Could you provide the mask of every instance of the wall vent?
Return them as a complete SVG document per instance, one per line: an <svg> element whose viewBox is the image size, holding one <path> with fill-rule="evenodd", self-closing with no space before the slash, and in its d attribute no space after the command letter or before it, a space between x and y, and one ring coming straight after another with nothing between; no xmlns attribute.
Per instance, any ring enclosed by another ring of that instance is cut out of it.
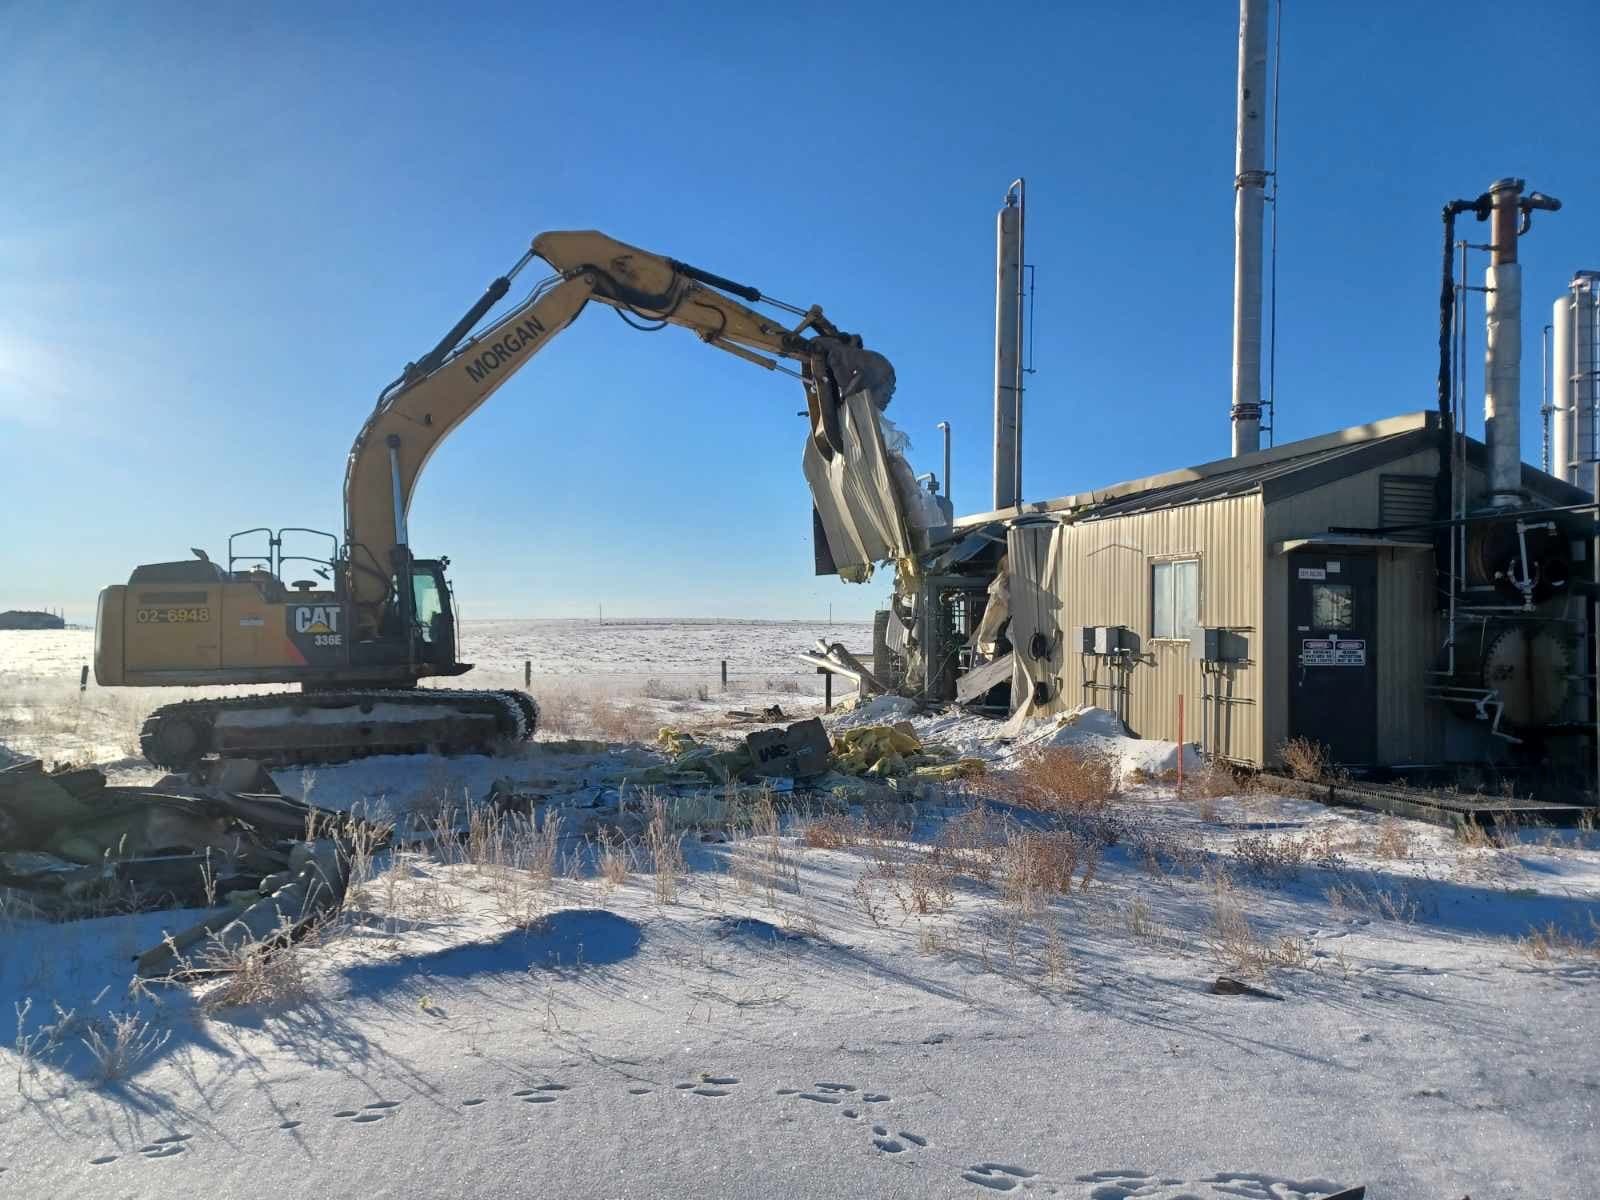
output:
<svg viewBox="0 0 1600 1200"><path fill-rule="evenodd" d="M1381 475L1379 483L1379 525L1385 527L1424 525L1434 520L1434 481L1431 476L1417 475ZM1425 534L1425 530L1419 528L1405 532L1418 535Z"/></svg>

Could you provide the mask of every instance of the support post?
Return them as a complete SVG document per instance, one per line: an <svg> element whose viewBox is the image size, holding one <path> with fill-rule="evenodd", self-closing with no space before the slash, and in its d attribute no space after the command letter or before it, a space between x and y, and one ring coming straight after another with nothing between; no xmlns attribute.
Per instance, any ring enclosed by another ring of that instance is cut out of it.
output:
<svg viewBox="0 0 1600 1200"><path fill-rule="evenodd" d="M1177 764L1176 795L1181 798L1183 790L1184 736L1184 695L1180 691L1177 698Z"/></svg>
<svg viewBox="0 0 1600 1200"><path fill-rule="evenodd" d="M531 660L525 660L525 669L524 673L525 683L525 687L531 687Z"/></svg>
<svg viewBox="0 0 1600 1200"><path fill-rule="evenodd" d="M832 704L832 682L833 676L831 672L823 672L824 678L825 705L824 712L831 712Z"/></svg>
<svg viewBox="0 0 1600 1200"><path fill-rule="evenodd" d="M81 667L80 676L80 694L86 691L89 669L89 665L85 664Z"/></svg>
<svg viewBox="0 0 1600 1200"><path fill-rule="evenodd" d="M1591 803L1600 807L1600 596L1589 608L1591 655L1591 668L1594 673L1593 702L1595 773ZM1590 549L1591 567L1596 584L1600 586L1600 508L1591 515L1594 523ZM1591 462L1591 488L1594 495L1600 498L1600 458Z"/></svg>
<svg viewBox="0 0 1600 1200"><path fill-rule="evenodd" d="M721 684L722 689L726 691L728 684L728 677L727 660L721 660L720 668Z"/></svg>

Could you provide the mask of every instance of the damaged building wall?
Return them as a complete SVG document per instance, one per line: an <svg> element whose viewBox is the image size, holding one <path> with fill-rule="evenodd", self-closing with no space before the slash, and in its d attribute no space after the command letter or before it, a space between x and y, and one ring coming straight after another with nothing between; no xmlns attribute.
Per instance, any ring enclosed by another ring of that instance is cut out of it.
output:
<svg viewBox="0 0 1600 1200"><path fill-rule="evenodd" d="M1010 544L1013 640L1019 651L1013 693L1037 715L1051 715L1091 703L1118 712L1137 736L1176 739L1178 696L1186 698L1185 739L1203 742L1207 751L1248 764L1261 761L1259 632L1261 628L1262 504L1259 493L1096 520L1012 527ZM1194 561L1198 564L1198 624L1241 632L1250 648L1249 659L1220 673L1204 671L1187 638L1155 637L1153 583L1157 564ZM1084 655L1076 631L1083 626L1123 626L1135 636L1135 645L1122 656Z"/></svg>

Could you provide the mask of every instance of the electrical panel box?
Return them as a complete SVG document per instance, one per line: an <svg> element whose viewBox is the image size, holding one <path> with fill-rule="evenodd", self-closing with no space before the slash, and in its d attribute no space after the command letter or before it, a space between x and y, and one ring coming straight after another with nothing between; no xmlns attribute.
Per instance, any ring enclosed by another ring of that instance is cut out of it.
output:
<svg viewBox="0 0 1600 1200"><path fill-rule="evenodd" d="M1121 626L1100 626L1096 627L1081 627L1081 641L1082 653L1103 656L1111 656L1134 650L1134 638L1130 630Z"/></svg>
<svg viewBox="0 0 1600 1200"><path fill-rule="evenodd" d="M1096 654L1095 645L1096 628L1091 626L1078 627L1079 642L1078 649L1081 654Z"/></svg>
<svg viewBox="0 0 1600 1200"><path fill-rule="evenodd" d="M1208 663L1230 664L1248 661L1248 641L1242 633L1221 627L1205 627L1195 631L1196 635L1190 642L1192 656Z"/></svg>

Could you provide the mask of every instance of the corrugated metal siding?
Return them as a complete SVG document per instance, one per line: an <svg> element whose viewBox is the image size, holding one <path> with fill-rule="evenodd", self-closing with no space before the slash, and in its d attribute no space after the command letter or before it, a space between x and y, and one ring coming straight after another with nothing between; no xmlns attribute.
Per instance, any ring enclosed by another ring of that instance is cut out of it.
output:
<svg viewBox="0 0 1600 1200"><path fill-rule="evenodd" d="M1379 553L1378 592L1380 638L1377 688L1378 754L1385 764L1436 762L1443 756L1439 724L1444 715L1442 708L1425 698L1429 670L1433 669L1438 637L1432 594L1434 584L1432 554L1390 550Z"/></svg>
<svg viewBox="0 0 1600 1200"><path fill-rule="evenodd" d="M1050 536L1054 553L1043 550L1038 529L1012 530L1013 642L1024 648L1035 632L1044 632L1056 643L1067 641L1079 625L1123 625L1140 636L1140 655L1125 680L1112 676L1105 662L1081 656L1073 644L1052 655L1048 663L1018 665L1018 684L1029 689L1034 678L1052 677L1052 700L1036 712L1060 712L1089 702L1118 711L1138 736L1176 739L1178 695L1184 695L1186 741L1204 741L1208 750L1248 764L1261 762L1260 666L1255 660L1230 669L1229 676L1202 675L1201 664L1191 657L1189 642L1152 640L1151 566L1156 560L1198 557L1201 624L1233 628L1245 634L1253 660L1259 655L1261 636L1260 580L1264 562L1260 496L1252 494L1058 527ZM1017 604L1018 591L1029 591L1027 561L1054 578L1048 589L1060 605L1052 612L1046 602ZM1220 692L1227 702L1204 699Z"/></svg>

